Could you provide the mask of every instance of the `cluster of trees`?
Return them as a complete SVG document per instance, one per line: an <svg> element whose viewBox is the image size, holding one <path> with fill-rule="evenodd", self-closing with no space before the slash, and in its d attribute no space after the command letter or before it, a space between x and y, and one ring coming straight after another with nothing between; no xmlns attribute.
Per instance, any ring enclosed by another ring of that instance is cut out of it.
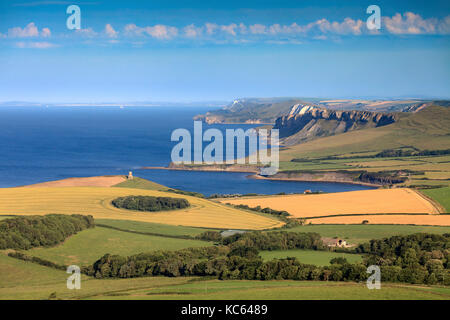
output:
<svg viewBox="0 0 450 320"><path fill-rule="evenodd" d="M326 248L321 239L321 236L317 233L310 232L310 233L289 232L281 231L263 232L259 231L251 232L239 233L226 237L221 236L220 232L214 231L207 231L195 236L198 240L213 241L218 244L231 247L231 248L244 246L254 248L258 250L277 250L302 249L323 250Z"/></svg>
<svg viewBox="0 0 450 320"><path fill-rule="evenodd" d="M277 259L269 261L263 261L258 255L258 251L254 248L246 246L236 246L232 248L225 246L212 247L207 250L195 249L186 249L174 252L157 252L145 255L141 254L125 258L120 256L106 255L92 265L83 270L86 274L100 278L108 278L112 277L127 278L145 276L156 276L160 275L172 277L185 276L208 276L223 279L267 280L278 279L307 280L361 281L367 279L366 267L362 264L340 264L336 263L326 267L304 264L300 262L295 258Z"/></svg>
<svg viewBox="0 0 450 320"><path fill-rule="evenodd" d="M238 197L253 196L258 196L262 194L253 193L241 194L237 193L235 194L213 194L208 197L208 199L226 198L234 198Z"/></svg>
<svg viewBox="0 0 450 320"><path fill-rule="evenodd" d="M84 272L98 278L119 277L123 278L160 275L173 277L182 276L209 276L226 279L268 280L275 279L342 281L365 281L368 277L367 266L374 264L381 267L381 281L437 284L450 285L449 254L449 246L450 236L422 235L405 236L373 241L357 248L357 252L367 254L362 263L348 263L345 258L332 259L329 266L320 266L304 264L295 258L277 259L263 262L257 250L305 248L323 248L317 234L308 233L294 235L286 232L254 232L222 238L222 245L204 248L192 248L175 251L162 251L125 257L107 254L90 266L84 268Z"/></svg>
<svg viewBox="0 0 450 320"><path fill-rule="evenodd" d="M84 229L91 228L95 226L94 220L92 216L75 215L57 215L53 214L42 216L25 216L7 219L0 221L0 249L28 249L41 246L52 246L62 242L68 237Z"/></svg>
<svg viewBox="0 0 450 320"><path fill-rule="evenodd" d="M413 150L393 149L386 149L376 154L375 157L399 157L420 156L426 156L445 155L450 154L450 149L438 150L427 150L417 151Z"/></svg>
<svg viewBox="0 0 450 320"><path fill-rule="evenodd" d="M222 239L222 244L230 247L241 246L246 246L254 248L258 250L277 250L302 249L323 250L326 248L321 239L320 234L312 232L306 233L278 231L268 232L260 232L250 232L239 234L235 234Z"/></svg>
<svg viewBox="0 0 450 320"><path fill-rule="evenodd" d="M125 197L120 197L113 200L112 203L115 207L120 208L131 210L144 211L150 211L152 212L157 211L170 210L181 209L189 207L190 203L186 199L178 198L163 197L143 196L127 196Z"/></svg>
<svg viewBox="0 0 450 320"><path fill-rule="evenodd" d="M377 158L393 157L428 156L446 155L450 154L450 149L434 150L423 150L421 151L411 146L408 147L414 150L396 149L386 149L372 156L363 155L355 156L330 156L322 157L314 159L302 158L295 158L290 161L293 162L318 162L321 160L331 160L354 159L362 159L374 157Z"/></svg>
<svg viewBox="0 0 450 320"><path fill-rule="evenodd" d="M426 283L430 284L439 283L445 283L450 284L450 234L439 235L435 234L414 234L406 236L394 236L390 238L379 240L372 240L368 243L363 244L354 249L358 253L367 253L368 255L365 260L367 265L381 265L382 275L386 281L397 281L415 283Z"/></svg>
<svg viewBox="0 0 450 320"><path fill-rule="evenodd" d="M359 180L365 182L373 183L386 184L393 184L402 183L406 181L408 177L400 177L395 174L396 173L386 172L364 172L359 175Z"/></svg>
<svg viewBox="0 0 450 320"><path fill-rule="evenodd" d="M195 197L204 198L206 197L201 193L189 191L187 191L176 189L168 189L167 192L173 192L171 193L186 195Z"/></svg>
<svg viewBox="0 0 450 320"><path fill-rule="evenodd" d="M282 211L269 208L270 207L262 208L261 206L253 207L249 207L248 205L242 204L238 204L240 205L234 205L235 208L249 210L264 213L278 216L282 216L287 217L291 215L286 211L282 210Z"/></svg>

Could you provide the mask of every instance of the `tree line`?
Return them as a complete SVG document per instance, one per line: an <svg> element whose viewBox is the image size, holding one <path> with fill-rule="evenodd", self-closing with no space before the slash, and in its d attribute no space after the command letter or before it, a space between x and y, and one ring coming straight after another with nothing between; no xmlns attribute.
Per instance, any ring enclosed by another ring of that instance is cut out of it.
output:
<svg viewBox="0 0 450 320"><path fill-rule="evenodd" d="M78 232L88 228L93 228L95 224L92 216L76 215L60 215L52 214L43 216L24 216L5 219L0 221L0 249L28 249L41 246L52 246L62 242L68 237Z"/></svg>
<svg viewBox="0 0 450 320"><path fill-rule="evenodd" d="M318 266L301 263L297 258L275 259L264 262L259 255L259 250L298 249L310 249L325 250L319 235L312 233L266 232L250 232L220 239L220 243L216 246L203 248L191 248L175 251L161 251L139 254L127 257L106 254L92 265L83 268L83 272L98 278L125 278L162 275L171 277L186 276L210 276L223 279L269 280L274 279L340 281L365 281L369 275L366 270L369 265L375 264L380 266L382 281L450 285L449 255L450 235L419 234L410 236L400 236L379 240L374 240L357 248L355 252L365 254L363 262L349 263L343 258L332 259L329 266Z"/></svg>
<svg viewBox="0 0 450 320"><path fill-rule="evenodd" d="M144 211L151 211L149 212L159 211L181 209L189 207L190 203L186 199L178 198L165 197L143 196L127 196L123 197L120 197L113 200L112 203L115 207L120 208L131 210Z"/></svg>

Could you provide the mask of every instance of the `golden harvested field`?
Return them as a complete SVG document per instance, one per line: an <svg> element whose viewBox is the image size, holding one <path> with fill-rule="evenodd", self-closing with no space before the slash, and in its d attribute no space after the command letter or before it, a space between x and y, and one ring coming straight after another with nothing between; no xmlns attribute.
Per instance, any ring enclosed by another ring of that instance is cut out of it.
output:
<svg viewBox="0 0 450 320"><path fill-rule="evenodd" d="M61 180L45 182L32 185L24 186L25 187L84 187L88 186L97 187L110 187L123 182L127 180L125 176L119 175L117 176L97 176L93 177L73 178L69 178Z"/></svg>
<svg viewBox="0 0 450 320"><path fill-rule="evenodd" d="M236 199L227 199L221 200L222 203L243 204L253 207L260 206L263 208L267 207L277 210L284 210L290 213L294 217L298 218L328 216L328 215L359 214L400 213L415 213L436 214L440 212L424 197L420 195L412 189L402 188L397 189L381 189L357 191L337 193L304 195L294 195L259 197Z"/></svg>
<svg viewBox="0 0 450 320"><path fill-rule="evenodd" d="M369 224L391 224L414 225L446 226L450 226L450 215L360 215L358 216L341 216L321 218L308 219L306 223L317 224L362 224L362 221L367 220Z"/></svg>
<svg viewBox="0 0 450 320"><path fill-rule="evenodd" d="M29 215L35 214L40 215L52 213L65 214L89 214L95 218L129 220L176 225L212 228L235 229L246 229L259 230L283 226L281 221L248 212L235 209L204 199L159 191L138 189L107 187L39 187L35 188L25 187L23 188L10 188L0 189L0 214ZM110 202L115 198L129 195L138 195L161 196L180 198L186 198L192 206L187 209L159 212L140 212L115 208Z"/></svg>

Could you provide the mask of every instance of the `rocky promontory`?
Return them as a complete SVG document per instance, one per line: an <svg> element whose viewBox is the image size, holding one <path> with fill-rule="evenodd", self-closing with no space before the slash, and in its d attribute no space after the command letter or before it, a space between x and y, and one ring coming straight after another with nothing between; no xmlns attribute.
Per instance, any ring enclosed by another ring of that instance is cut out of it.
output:
<svg viewBox="0 0 450 320"><path fill-rule="evenodd" d="M386 113L366 111L353 111L331 110L307 105L297 104L292 106L290 112L286 115L279 117L276 121L274 129L279 129L280 135L285 145L292 145L311 140L315 138L333 135L359 129L384 126L396 122L399 117L394 113Z"/></svg>

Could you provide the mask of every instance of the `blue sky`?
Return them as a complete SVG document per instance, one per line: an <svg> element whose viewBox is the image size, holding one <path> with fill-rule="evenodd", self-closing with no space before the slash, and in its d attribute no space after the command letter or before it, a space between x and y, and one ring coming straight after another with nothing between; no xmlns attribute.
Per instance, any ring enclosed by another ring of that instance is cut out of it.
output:
<svg viewBox="0 0 450 320"><path fill-rule="evenodd" d="M244 97L274 97L287 96L353 98L402 98L409 97L450 98L450 1L267 1L78 1L0 1L0 101L83 102L172 101L176 102L222 100ZM382 29L375 32L367 29L366 21L369 16L365 10L371 3L381 7ZM81 8L81 30L68 30L66 8L75 3Z"/></svg>

